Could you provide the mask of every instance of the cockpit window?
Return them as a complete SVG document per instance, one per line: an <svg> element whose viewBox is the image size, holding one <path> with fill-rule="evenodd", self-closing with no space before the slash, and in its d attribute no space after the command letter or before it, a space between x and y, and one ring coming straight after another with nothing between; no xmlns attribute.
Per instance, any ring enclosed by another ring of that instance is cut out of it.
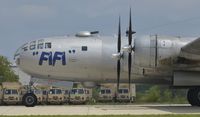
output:
<svg viewBox="0 0 200 117"><path fill-rule="evenodd" d="M48 42L46 44L45 42L45 47L46 49L51 48L51 44L52 43Z"/></svg>
<svg viewBox="0 0 200 117"><path fill-rule="evenodd" d="M32 50L36 49L36 41L32 41L30 44L30 50Z"/></svg>
<svg viewBox="0 0 200 117"><path fill-rule="evenodd" d="M24 44L19 48L18 48L14 55L14 59L18 56L19 56L22 51L27 51L28 49L28 43L25 44Z"/></svg>
<svg viewBox="0 0 200 117"><path fill-rule="evenodd" d="M87 51L88 47L87 49L87 46L82 46L82 51Z"/></svg>
<svg viewBox="0 0 200 117"><path fill-rule="evenodd" d="M44 40L38 40L38 44L37 48L39 49L43 49L44 43L43 44Z"/></svg>
<svg viewBox="0 0 200 117"><path fill-rule="evenodd" d="M18 56L19 54L20 56L20 51L21 53L22 48L18 48L14 55L14 58Z"/></svg>
<svg viewBox="0 0 200 117"><path fill-rule="evenodd" d="M26 51L28 50L28 46L26 46L22 48L25 52Z"/></svg>
<svg viewBox="0 0 200 117"><path fill-rule="evenodd" d="M27 43L23 45L22 48L23 51L27 51L28 49L28 43Z"/></svg>

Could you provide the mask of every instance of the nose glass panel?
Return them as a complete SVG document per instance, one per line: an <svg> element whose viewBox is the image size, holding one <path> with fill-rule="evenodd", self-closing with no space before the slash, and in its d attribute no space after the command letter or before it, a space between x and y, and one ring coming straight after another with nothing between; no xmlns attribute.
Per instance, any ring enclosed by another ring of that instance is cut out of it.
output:
<svg viewBox="0 0 200 117"><path fill-rule="evenodd" d="M28 50L28 43L25 43L27 44L23 44L20 48L18 48L14 55L14 59L16 59L20 54L21 53Z"/></svg>

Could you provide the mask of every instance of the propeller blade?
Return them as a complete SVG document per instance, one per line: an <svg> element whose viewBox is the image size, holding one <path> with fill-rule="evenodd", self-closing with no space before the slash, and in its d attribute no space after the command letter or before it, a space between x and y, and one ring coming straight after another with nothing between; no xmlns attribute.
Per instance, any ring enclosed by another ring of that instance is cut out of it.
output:
<svg viewBox="0 0 200 117"><path fill-rule="evenodd" d="M120 53L121 49L121 22L120 24L121 20L120 22L120 15L119 18L119 23L118 32L118 36L117 49L118 53ZM120 79L120 75L121 65L120 58L117 62L117 91L118 93Z"/></svg>
<svg viewBox="0 0 200 117"><path fill-rule="evenodd" d="M128 43L131 48L132 48L132 36L133 32L132 31L132 24L131 11L131 7L130 9L130 13L129 16L130 14L129 19L129 25L128 38ZM132 58L132 49L131 50L129 53L128 58L128 74L129 86L129 90L130 90L131 76L131 72Z"/></svg>
<svg viewBox="0 0 200 117"><path fill-rule="evenodd" d="M132 43L132 23L131 19L132 21L131 14L131 7L130 9L130 13L129 16L130 14L129 21L129 25L128 38L128 42L130 46Z"/></svg>
<svg viewBox="0 0 200 117"><path fill-rule="evenodd" d="M120 63L121 65L120 60L118 60L117 63L117 93L119 89L120 76L120 72L121 68Z"/></svg>
<svg viewBox="0 0 200 117"><path fill-rule="evenodd" d="M121 23L120 18L119 16L119 21L118 34L118 54L121 50L121 24L120 21Z"/></svg>
<svg viewBox="0 0 200 117"><path fill-rule="evenodd" d="M131 78L131 72L132 58L132 53L129 53L128 58L128 75L129 85L129 89L130 91Z"/></svg>

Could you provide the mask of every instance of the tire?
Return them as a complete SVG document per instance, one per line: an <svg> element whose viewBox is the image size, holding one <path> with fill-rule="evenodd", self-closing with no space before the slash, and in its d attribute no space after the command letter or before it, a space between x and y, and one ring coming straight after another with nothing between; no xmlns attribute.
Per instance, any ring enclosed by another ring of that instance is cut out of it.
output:
<svg viewBox="0 0 200 117"><path fill-rule="evenodd" d="M34 107L37 103L37 97L32 93L28 93L24 95L22 99L23 105L25 105L27 107Z"/></svg>
<svg viewBox="0 0 200 117"><path fill-rule="evenodd" d="M190 88L187 94L187 98L189 103L193 106L200 106L200 88L192 88L191 90Z"/></svg>
<svg viewBox="0 0 200 117"><path fill-rule="evenodd" d="M194 94L195 90L193 89L189 89L187 95L187 99L189 103L193 106L196 106L196 103L194 98Z"/></svg>

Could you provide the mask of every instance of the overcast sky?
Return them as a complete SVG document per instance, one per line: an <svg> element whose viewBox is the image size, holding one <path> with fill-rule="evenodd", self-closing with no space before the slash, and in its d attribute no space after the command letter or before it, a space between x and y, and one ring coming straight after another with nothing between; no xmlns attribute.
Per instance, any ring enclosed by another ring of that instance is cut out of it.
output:
<svg viewBox="0 0 200 117"><path fill-rule="evenodd" d="M101 35L109 35L113 36L117 31L118 17L120 13L122 20L122 26L124 33L128 26L128 21L129 7L132 6L133 22L133 26L137 33L137 36L151 34L171 35L176 36L200 36L200 0L0 0L0 54L6 56L11 60L13 59L13 55L16 49L23 44L28 41L43 37L58 36L62 36L69 34L73 34L79 31L83 30L87 30L91 31L95 30L99 30Z"/></svg>

